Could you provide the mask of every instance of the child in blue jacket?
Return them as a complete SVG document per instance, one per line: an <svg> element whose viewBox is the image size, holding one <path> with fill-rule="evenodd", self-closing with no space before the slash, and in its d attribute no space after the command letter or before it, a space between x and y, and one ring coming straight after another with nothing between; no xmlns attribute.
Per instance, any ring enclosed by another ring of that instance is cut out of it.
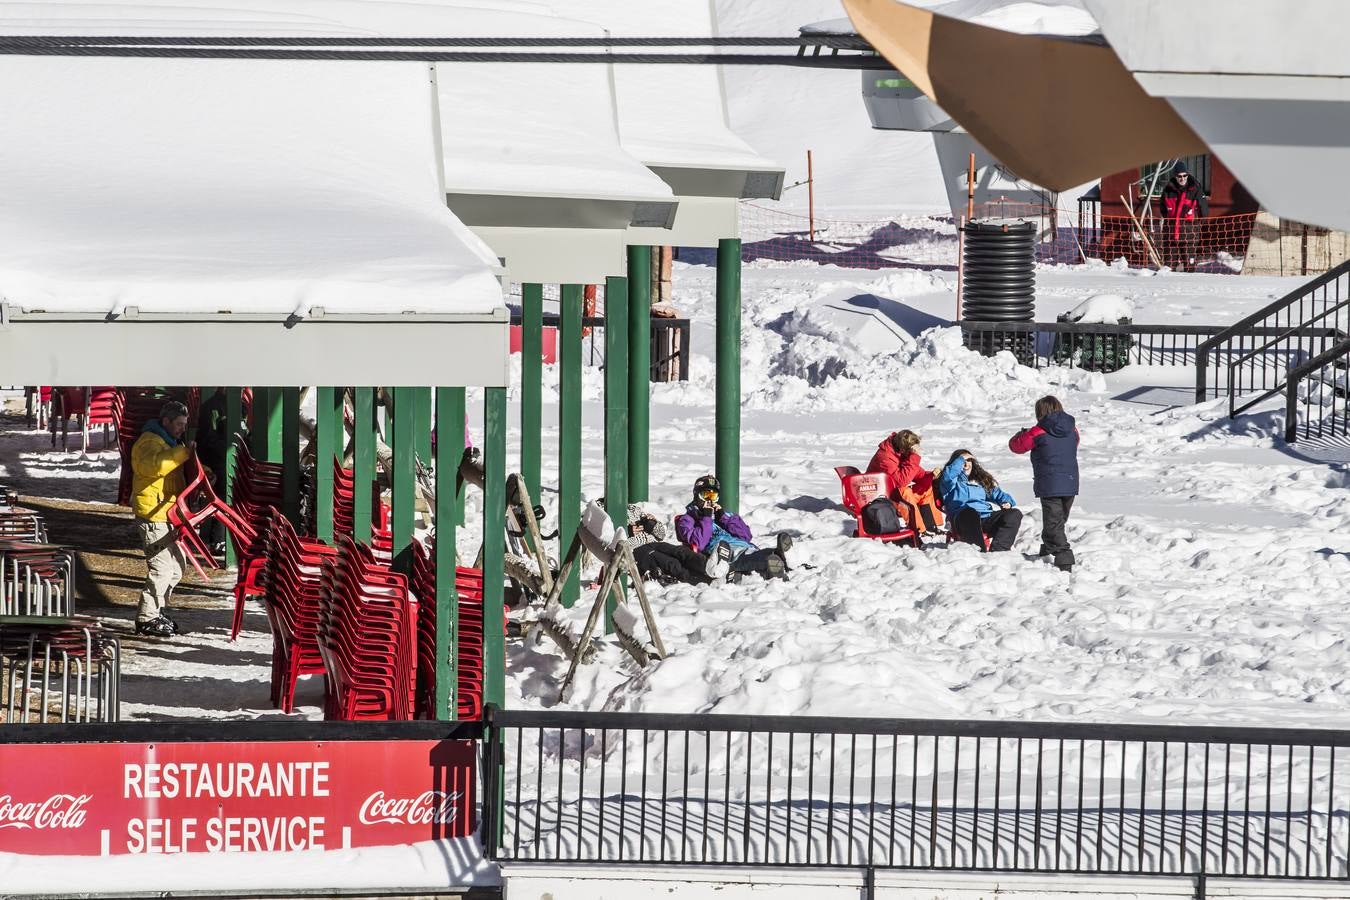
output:
<svg viewBox="0 0 1350 900"><path fill-rule="evenodd" d="M1054 565L1062 571L1071 571L1075 561L1066 533L1067 520L1079 489L1079 473L1077 457L1079 437L1074 418L1066 412L1057 397L1049 395L1036 400L1034 411L1037 424L1014 435L1009 442L1010 451L1018 454L1030 452L1033 471L1033 488L1042 505L1042 542L1038 556L1052 556Z"/></svg>
<svg viewBox="0 0 1350 900"><path fill-rule="evenodd" d="M954 452L941 472L935 487L952 528L962 540L983 548L985 534L991 539L987 551L1008 551L1017 536L1022 517L1013 497L999 487L997 481L979 464L968 450L962 449Z"/></svg>

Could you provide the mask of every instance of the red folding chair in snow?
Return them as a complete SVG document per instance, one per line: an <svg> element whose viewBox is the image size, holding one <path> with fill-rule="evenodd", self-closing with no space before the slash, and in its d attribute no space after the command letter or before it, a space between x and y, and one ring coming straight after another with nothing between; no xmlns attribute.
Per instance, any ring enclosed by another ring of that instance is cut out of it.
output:
<svg viewBox="0 0 1350 900"><path fill-rule="evenodd" d="M867 504L880 497L885 498L888 492L885 473L861 473L853 466L834 467L841 483L843 504L855 518L855 537L867 538L885 543L908 543L916 547L922 547L921 537L914 529L904 528L895 532L879 534L867 531L861 511Z"/></svg>

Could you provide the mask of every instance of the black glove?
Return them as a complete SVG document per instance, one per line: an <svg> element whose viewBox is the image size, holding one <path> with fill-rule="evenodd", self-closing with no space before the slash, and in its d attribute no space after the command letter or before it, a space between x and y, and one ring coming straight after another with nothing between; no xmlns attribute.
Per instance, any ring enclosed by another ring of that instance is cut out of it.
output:
<svg viewBox="0 0 1350 900"><path fill-rule="evenodd" d="M711 515L712 511L711 507L704 505L699 505L696 509L697 513L701 518L705 518Z"/></svg>

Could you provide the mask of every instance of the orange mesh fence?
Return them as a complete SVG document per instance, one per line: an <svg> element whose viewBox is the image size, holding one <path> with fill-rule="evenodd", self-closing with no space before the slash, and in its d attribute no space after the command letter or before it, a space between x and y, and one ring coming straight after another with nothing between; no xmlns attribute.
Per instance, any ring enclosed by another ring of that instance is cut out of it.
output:
<svg viewBox="0 0 1350 900"><path fill-rule="evenodd" d="M1175 223L1149 215L1137 220L1127 216L1106 216L1010 202L993 201L975 207L976 218L1031 219L1039 224L1038 262L1046 264L1111 264L1133 268L1168 269L1226 274L1317 274L1350 257L1350 239L1346 235L1280 220L1266 213L1207 217ZM957 228L949 215L906 215L868 220L845 220L817 217L741 202L742 257L745 262L818 263L865 270L896 267L955 270L959 251Z"/></svg>

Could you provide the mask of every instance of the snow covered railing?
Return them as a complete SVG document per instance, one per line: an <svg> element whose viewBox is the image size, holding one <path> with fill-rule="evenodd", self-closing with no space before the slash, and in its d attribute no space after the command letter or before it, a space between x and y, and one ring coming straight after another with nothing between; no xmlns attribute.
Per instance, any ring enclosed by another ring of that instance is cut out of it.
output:
<svg viewBox="0 0 1350 900"><path fill-rule="evenodd" d="M1289 371L1310 358L1323 353L1350 336L1350 259L1217 333L1197 348L1196 402L1226 395L1231 417L1284 390Z"/></svg>
<svg viewBox="0 0 1350 900"><path fill-rule="evenodd" d="M499 810L485 808L489 855L501 861L839 867L1350 880L1350 732L1306 729L717 715L489 711L487 757L485 795L504 798Z"/></svg>

